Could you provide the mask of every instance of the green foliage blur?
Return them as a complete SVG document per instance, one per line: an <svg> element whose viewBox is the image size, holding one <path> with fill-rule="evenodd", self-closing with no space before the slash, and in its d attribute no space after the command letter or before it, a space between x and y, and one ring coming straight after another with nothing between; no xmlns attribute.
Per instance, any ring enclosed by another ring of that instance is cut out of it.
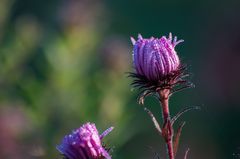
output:
<svg viewBox="0 0 240 159"><path fill-rule="evenodd" d="M196 84L196 88L178 93L171 98L170 109L174 114L186 106L202 106L202 111L192 112L179 119L187 122L182 135L179 152L177 158L183 158L184 151L190 146L189 159L237 159L240 155L240 129L239 125L240 103L239 97L240 91L240 76L239 72L240 48L239 42L240 38L240 4L237 0L221 1L203 1L173 0L169 1L155 0L150 1L144 0L44 0L40 1L26 0L0 0L0 142L0 158L9 159L62 158L55 148L64 136L87 121L95 122L100 132L111 126L116 128L103 140L112 150L113 159L143 159L156 157L165 158L165 148L162 140L155 130L148 116L136 102L137 91L130 87L131 79L127 78L127 72L132 71L131 56L132 48L129 38L131 36L136 37L139 32L145 37L168 35L169 31L186 42L176 48L183 62L188 64L189 70L192 74L192 81ZM159 105L155 99L150 97L146 102L146 106L154 112L157 117L161 115Z"/></svg>

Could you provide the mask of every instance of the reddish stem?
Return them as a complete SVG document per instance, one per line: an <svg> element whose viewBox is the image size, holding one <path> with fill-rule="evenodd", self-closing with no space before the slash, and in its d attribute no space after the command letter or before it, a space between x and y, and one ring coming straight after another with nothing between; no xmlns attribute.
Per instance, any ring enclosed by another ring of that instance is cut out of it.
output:
<svg viewBox="0 0 240 159"><path fill-rule="evenodd" d="M170 90L168 89L164 89L159 91L161 106L162 104L162 111L164 123L163 134L162 134L165 140L167 146L167 150L169 159L174 159L173 143L173 129L172 125L170 121L171 120L170 116L169 107L169 98Z"/></svg>
<svg viewBox="0 0 240 159"><path fill-rule="evenodd" d="M165 99L161 99L162 109L162 110L164 121L167 121L170 117L169 108L169 104L168 99L170 98L163 98Z"/></svg>

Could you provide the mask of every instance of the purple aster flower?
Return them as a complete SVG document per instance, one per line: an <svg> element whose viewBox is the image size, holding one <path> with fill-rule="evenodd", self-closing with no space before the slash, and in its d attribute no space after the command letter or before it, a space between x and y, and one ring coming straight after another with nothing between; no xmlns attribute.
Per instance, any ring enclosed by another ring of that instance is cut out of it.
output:
<svg viewBox="0 0 240 159"><path fill-rule="evenodd" d="M113 127L111 127L106 130L100 135L99 134L95 124L91 123L86 123L79 128L75 130L70 134L65 136L63 139L61 144L56 147L58 151L62 154L68 159L111 159L111 157L106 149L102 146L102 142L101 140L109 133L113 130Z"/></svg>
<svg viewBox="0 0 240 159"><path fill-rule="evenodd" d="M172 87L181 85L181 88L190 87L189 83L185 80L183 78L189 75L185 73L185 67L181 64L175 48L179 43L183 42L183 40L177 40L177 37L172 38L172 34L170 33L168 38L164 36L160 38L154 38L152 37L148 39L143 38L139 33L137 41L131 36L131 40L134 46L133 51L133 66L135 70L132 74L131 72L129 76L134 78L132 85L141 89L144 89L142 93L146 94L155 92L159 92L161 90L167 89L173 91Z"/></svg>
<svg viewBox="0 0 240 159"><path fill-rule="evenodd" d="M156 81L163 78L173 72L178 70L178 69L180 65L180 61L178 56L175 50L175 46L180 43L184 41L182 40L177 41L177 37L175 37L173 41L172 36L170 32L168 39L164 36L159 39L157 38L144 39L141 35L138 36L138 40L136 42L132 37L131 39L134 46L133 55L133 63L137 74L144 76L149 80L152 81Z"/></svg>

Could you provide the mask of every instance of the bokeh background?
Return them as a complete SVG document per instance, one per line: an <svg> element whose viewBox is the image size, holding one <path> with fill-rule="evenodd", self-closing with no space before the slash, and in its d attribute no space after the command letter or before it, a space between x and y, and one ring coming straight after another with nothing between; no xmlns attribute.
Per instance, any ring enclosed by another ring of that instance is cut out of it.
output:
<svg viewBox="0 0 240 159"><path fill-rule="evenodd" d="M45 0L38 1L27 0L0 0L0 159L60 159L61 157L54 147L60 143L63 136L87 121L95 122L100 132L111 126L115 127L114 131L103 141L112 148L113 159L140 159L155 158L157 153L161 158L165 158L165 147L161 138L155 130L148 116L136 102L137 92L130 87L131 79L127 78L126 72L132 71L131 60L131 53L132 47L129 38L140 33L145 37L166 35L170 32L186 41L176 48L183 62L187 64L192 75L191 80L197 87L177 93L172 97L170 103L172 114L176 113L182 108L188 106L202 106L201 111L192 111L179 119L187 122L182 134L181 143L177 159L182 159L186 149L190 147L189 159L235 159L240 158L240 36L240 2L236 0L199 0L195 1L185 0L172 0L168 1L156 0ZM151 97L146 100L146 106L153 111L155 115L160 117L161 113L157 101Z"/></svg>

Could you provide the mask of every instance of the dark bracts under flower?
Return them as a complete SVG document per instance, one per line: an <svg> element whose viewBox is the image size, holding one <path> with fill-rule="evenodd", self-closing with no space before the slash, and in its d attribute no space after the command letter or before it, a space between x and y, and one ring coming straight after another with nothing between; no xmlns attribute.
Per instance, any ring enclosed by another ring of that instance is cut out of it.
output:
<svg viewBox="0 0 240 159"><path fill-rule="evenodd" d="M96 128L95 124L90 123L86 123L78 129L73 131L71 134L65 136L61 144L56 147L59 152L67 159L111 159L111 157L108 152L102 144L102 140L106 135L112 131L113 127L111 127L105 131L100 135L99 134L97 129Z"/></svg>
<svg viewBox="0 0 240 159"><path fill-rule="evenodd" d="M148 94L155 93L159 92L160 90L169 89L171 94L178 91L187 88L195 86L190 82L184 79L190 75L186 72L186 67L183 66L178 69L179 70L174 71L169 74L165 76L164 76L158 80L150 80L145 77L145 76L137 74L137 73L130 72L129 75L133 80L131 84L132 86L137 88L141 90L140 95L141 96L147 96Z"/></svg>

